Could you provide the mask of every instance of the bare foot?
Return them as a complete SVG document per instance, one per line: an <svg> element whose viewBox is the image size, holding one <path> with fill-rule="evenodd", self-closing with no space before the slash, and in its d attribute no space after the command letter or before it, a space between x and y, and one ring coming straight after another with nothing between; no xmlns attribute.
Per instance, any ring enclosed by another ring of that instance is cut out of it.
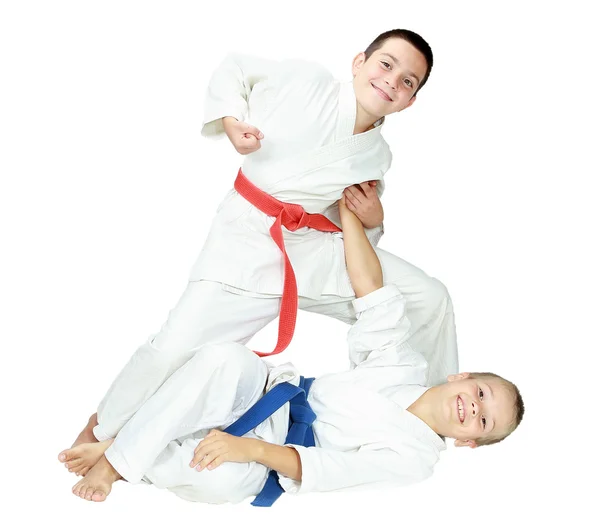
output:
<svg viewBox="0 0 600 527"><path fill-rule="evenodd" d="M98 462L94 465L86 476L75 485L72 489L73 494L86 500L99 502L104 501L111 491L113 483L121 478L120 474L113 468L104 455L102 455Z"/></svg>
<svg viewBox="0 0 600 527"><path fill-rule="evenodd" d="M94 413L89 419L87 424L76 439L71 448L83 443L89 443L98 442L92 431L94 427L98 424L97 413Z"/></svg>
<svg viewBox="0 0 600 527"><path fill-rule="evenodd" d="M84 443L70 449L65 450L59 454L59 460L65 462L65 466L69 472L74 472L78 475L85 476L90 469L96 464L103 455L107 448L113 443L114 439L109 439L101 442L89 443Z"/></svg>

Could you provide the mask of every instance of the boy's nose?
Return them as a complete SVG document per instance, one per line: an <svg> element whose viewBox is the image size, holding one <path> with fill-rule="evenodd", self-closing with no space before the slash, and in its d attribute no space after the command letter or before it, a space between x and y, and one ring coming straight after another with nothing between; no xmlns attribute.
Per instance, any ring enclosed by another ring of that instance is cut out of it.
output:
<svg viewBox="0 0 600 527"><path fill-rule="evenodd" d="M478 415L480 410L480 409L479 405L475 402L472 402L472 412L474 417Z"/></svg>

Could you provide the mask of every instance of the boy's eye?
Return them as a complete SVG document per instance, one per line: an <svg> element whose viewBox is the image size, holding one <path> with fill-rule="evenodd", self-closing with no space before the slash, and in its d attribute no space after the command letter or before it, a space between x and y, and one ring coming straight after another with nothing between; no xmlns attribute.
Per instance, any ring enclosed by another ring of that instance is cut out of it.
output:
<svg viewBox="0 0 600 527"><path fill-rule="evenodd" d="M413 84L411 80L409 79L405 79L405 81L406 85L410 87L411 89L413 86Z"/></svg>
<svg viewBox="0 0 600 527"><path fill-rule="evenodd" d="M483 395L484 395L482 390L483 389L479 388L479 395L481 400L483 399Z"/></svg>
<svg viewBox="0 0 600 527"><path fill-rule="evenodd" d="M486 426L486 420L483 416L482 421L482 422L484 430L485 430Z"/></svg>
<svg viewBox="0 0 600 527"><path fill-rule="evenodd" d="M390 67L390 64L384 61L380 62L387 68Z"/></svg>

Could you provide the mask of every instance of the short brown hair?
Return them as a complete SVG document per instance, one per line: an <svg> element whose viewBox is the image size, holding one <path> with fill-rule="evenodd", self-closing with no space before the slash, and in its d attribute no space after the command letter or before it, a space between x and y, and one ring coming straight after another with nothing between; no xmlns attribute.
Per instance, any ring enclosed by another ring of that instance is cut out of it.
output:
<svg viewBox="0 0 600 527"><path fill-rule="evenodd" d="M377 50L381 48L388 39L393 38L399 38L408 42L416 48L425 57L427 64L427 70L422 80L414 95L424 86L430 74L433 64L433 55L430 45L419 35L412 31L404 29L393 29L380 34L367 48L364 53L366 54L365 61Z"/></svg>
<svg viewBox="0 0 600 527"><path fill-rule="evenodd" d="M508 432L507 432L500 436L484 438L475 439L477 446L483 446L497 443L503 440L507 437L518 427L522 420L524 413L524 403L519 390L515 384L494 373L486 372L478 372L476 373L470 373L470 378L493 378L500 381L503 386L514 396L514 412L513 419L510 424Z"/></svg>

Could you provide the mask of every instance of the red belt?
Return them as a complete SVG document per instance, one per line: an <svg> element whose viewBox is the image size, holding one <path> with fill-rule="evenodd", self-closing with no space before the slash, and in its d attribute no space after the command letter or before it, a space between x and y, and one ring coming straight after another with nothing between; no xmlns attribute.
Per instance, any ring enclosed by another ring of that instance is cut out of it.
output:
<svg viewBox="0 0 600 527"><path fill-rule="evenodd" d="M279 353L286 349L292 339L295 327L298 303L297 285L294 272L286 252L283 239L282 226L293 232L303 227L307 227L326 232L341 232L341 229L323 215L306 213L300 205L285 203L279 201L255 186L246 178L240 169L234 184L235 190L248 201L266 215L276 217L276 220L270 229L271 236L283 254L285 263L284 272L284 284L279 319L279 330L278 339L275 349L269 353L254 351L258 356L267 356Z"/></svg>

